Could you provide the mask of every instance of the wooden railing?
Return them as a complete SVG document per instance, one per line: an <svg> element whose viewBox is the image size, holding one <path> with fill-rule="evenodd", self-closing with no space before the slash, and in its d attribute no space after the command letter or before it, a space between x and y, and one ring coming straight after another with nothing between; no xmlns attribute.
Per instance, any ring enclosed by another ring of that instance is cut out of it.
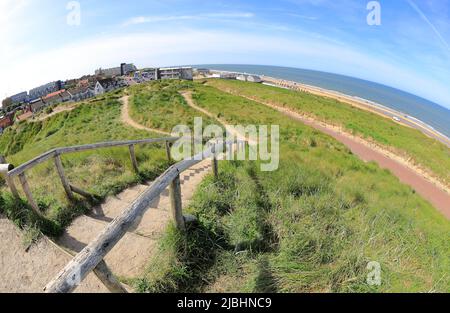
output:
<svg viewBox="0 0 450 313"><path fill-rule="evenodd" d="M180 174L186 170L208 158L212 159L212 166L215 176L218 176L217 167L217 154L222 152L226 146L230 146L230 151L234 142L219 142L212 145L201 153L191 158L186 159L172 166L152 183L152 185L118 216L89 244L70 261L66 266L44 289L46 293L65 293L72 292L83 280L91 271L95 272L109 290L113 292L124 292L123 287L114 278L104 261L105 257L114 247L127 232L129 228L133 225L136 219L143 214L150 204L155 199L169 186L170 190L171 208L172 213L177 229L184 230L187 219L182 212Z"/></svg>
<svg viewBox="0 0 450 313"><path fill-rule="evenodd" d="M180 138L173 137L167 137L165 138L155 138L139 140L117 141L113 141L53 149L15 168L13 165L7 163L4 157L0 157L0 174L4 177L6 182L15 198L21 198L13 178L18 177L26 197L33 210L39 215L41 215L38 205L32 194L25 172L42 163L52 158L54 159L55 166L66 194L69 200L74 200L74 192L86 198L92 198L92 195L78 187L71 185L65 174L61 159L61 156L65 154L93 150L102 148L121 147L128 147L133 168L137 173L139 170L134 147L136 145L158 143L165 143L166 151L168 159L170 160L170 145Z"/></svg>

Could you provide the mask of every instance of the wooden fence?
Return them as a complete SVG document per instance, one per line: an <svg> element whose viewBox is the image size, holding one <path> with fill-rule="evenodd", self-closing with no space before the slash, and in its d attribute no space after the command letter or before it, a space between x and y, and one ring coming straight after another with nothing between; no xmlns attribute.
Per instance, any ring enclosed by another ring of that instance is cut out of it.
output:
<svg viewBox="0 0 450 313"><path fill-rule="evenodd" d="M74 192L86 198L92 198L92 195L82 189L71 184L66 177L62 163L61 156L65 154L93 150L102 148L121 147L128 147L132 165L135 171L138 172L138 164L135 153L135 145L158 143L165 143L167 156L170 161L170 145L180 138L173 137L167 137L165 138L155 138L139 140L119 141L113 141L84 145L60 148L53 149L15 168L13 165L7 163L4 157L0 157L0 174L4 177L6 182L15 198L19 199L20 197L15 183L13 178L18 177L23 190L30 205L38 215L42 215L36 202L32 194L25 172L42 163L52 158L54 159L55 166L66 194L69 200L74 200Z"/></svg>
<svg viewBox="0 0 450 313"><path fill-rule="evenodd" d="M218 177L218 170L217 155L229 147L231 152L234 142L218 142L220 143L209 144L206 150L190 158L184 160L170 167L159 177L154 181L152 185L106 227L95 239L72 259L67 265L44 289L46 293L63 293L72 292L92 270L110 292L121 293L126 291L113 275L104 260L105 257L121 239L139 216L143 213L153 200L158 197L168 186L170 191L171 210L174 221L178 229L185 230L185 224L188 219L182 212L182 208L180 174L206 159L211 158L214 176ZM99 148L129 146L131 160L134 170L139 171L134 149L134 145L152 143L165 142L167 155L170 161L170 144L180 138L164 138L114 142L109 142L55 149L45 153L26 163L16 168L5 162L4 158L0 158L0 173L5 177L6 181L15 197L19 197L13 178L18 175L26 196L33 209L40 215L39 209L32 195L24 172L49 159L53 158L63 186L69 199L73 199L73 192L91 198L90 194L70 184L65 175L60 156L67 153L91 150Z"/></svg>

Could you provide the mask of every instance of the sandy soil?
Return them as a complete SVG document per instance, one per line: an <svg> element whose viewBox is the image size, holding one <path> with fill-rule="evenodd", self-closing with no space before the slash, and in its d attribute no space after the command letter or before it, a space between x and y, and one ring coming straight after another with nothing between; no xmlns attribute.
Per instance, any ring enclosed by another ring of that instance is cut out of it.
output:
<svg viewBox="0 0 450 313"><path fill-rule="evenodd" d="M318 130L331 136L344 144L356 155L365 161L373 161L383 168L388 169L404 183L412 187L419 194L450 219L450 188L428 172L400 156L376 144L345 132L342 128L324 123L284 107L278 106L272 103L260 101L251 97L244 97L250 100L263 104ZM226 89L221 89L222 91L235 94L232 90Z"/></svg>

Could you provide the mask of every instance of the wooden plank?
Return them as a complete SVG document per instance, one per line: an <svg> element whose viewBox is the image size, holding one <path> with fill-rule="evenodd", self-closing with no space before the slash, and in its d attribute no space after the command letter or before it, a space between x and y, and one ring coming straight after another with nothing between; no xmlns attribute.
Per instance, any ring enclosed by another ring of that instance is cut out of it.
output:
<svg viewBox="0 0 450 313"><path fill-rule="evenodd" d="M182 203L181 186L180 177L178 174L171 183L170 186L170 192L171 210L173 218L177 228L182 231L185 230L185 224L183 215L182 210Z"/></svg>
<svg viewBox="0 0 450 313"><path fill-rule="evenodd" d="M105 286L111 293L129 293L117 279L109 268L103 259L93 270L94 273ZM52 240L48 238L49 242L57 249L61 251L71 257L77 256L77 252L67 247L63 247L57 244Z"/></svg>
<svg viewBox="0 0 450 313"><path fill-rule="evenodd" d="M162 192L185 170L200 162L195 160L188 159L170 167L165 173L156 179L152 185L118 216L87 246L73 259L69 262L66 266L53 280L49 282L44 290L48 293L65 293L73 291L80 282L98 265L117 243L126 233L130 227L134 224L137 217L141 216L155 198L159 197ZM212 155L210 148L202 154L207 158ZM222 150L217 147L223 147L223 142L215 146L217 150Z"/></svg>
<svg viewBox="0 0 450 313"><path fill-rule="evenodd" d="M10 176L16 176L35 166L44 162L53 157L57 154L62 154L78 152L93 150L101 148L116 147L133 145L142 144L156 143L168 141L173 142L180 138L174 137L166 137L164 138L153 138L140 140L118 141L103 142L99 143L84 145L68 147L54 149L43 154L21 165L14 169L10 172Z"/></svg>
<svg viewBox="0 0 450 313"><path fill-rule="evenodd" d="M95 274L102 282L111 293L128 293L127 291L117 279L113 274L109 268L104 260L102 260L93 270Z"/></svg>
<svg viewBox="0 0 450 313"><path fill-rule="evenodd" d="M42 213L41 213L39 208L38 205L34 199L29 186L28 182L24 173L22 173L19 175L19 179L22 185L23 190L29 203L32 208L38 215L42 216Z"/></svg>
<svg viewBox="0 0 450 313"><path fill-rule="evenodd" d="M136 157L134 145L129 145L130 159L131 157L132 165L134 170L138 175L139 171L138 164Z"/></svg>
<svg viewBox="0 0 450 313"><path fill-rule="evenodd" d="M69 185L71 190L72 191L84 197L89 199L93 199L95 198L94 195L91 194L75 186L71 185Z"/></svg>
<svg viewBox="0 0 450 313"><path fill-rule="evenodd" d="M74 200L74 196L69 183L65 175L64 169L62 163L61 158L59 154L56 154L54 158L55 165L61 181L66 194L69 200Z"/></svg>
<svg viewBox="0 0 450 313"><path fill-rule="evenodd" d="M67 153L71 153L97 149L102 148L119 147L123 146L123 147L131 145L145 144L158 143L168 141L175 141L179 138L171 137L166 137L164 138L153 138L140 140L118 141L105 142L85 145L69 147L61 148L57 149L59 153L63 154Z"/></svg>

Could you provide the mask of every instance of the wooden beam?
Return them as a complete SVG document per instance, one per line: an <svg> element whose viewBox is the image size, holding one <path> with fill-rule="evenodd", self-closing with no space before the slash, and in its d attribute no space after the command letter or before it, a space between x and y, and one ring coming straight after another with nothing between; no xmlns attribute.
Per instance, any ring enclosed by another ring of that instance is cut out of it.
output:
<svg viewBox="0 0 450 313"><path fill-rule="evenodd" d="M94 273L105 286L111 293L128 293L128 292L113 274L104 260L102 260L93 270ZM50 243L60 250L64 253L71 257L77 256L77 252L70 248L61 246L57 244L52 240L48 239Z"/></svg>
<svg viewBox="0 0 450 313"><path fill-rule="evenodd" d="M69 262L63 270L51 281L47 285L45 289L46 293L65 293L73 291L76 287L104 258L113 248L127 232L130 227L134 225L136 219L143 214L150 204L155 199L184 171L196 164L200 163L202 160L187 159L170 167L166 172L156 179L152 185L142 194L127 208L109 224L105 228L100 234L73 259ZM212 156L211 149L208 149L202 153L206 159ZM216 144L216 151L220 150L224 143Z"/></svg>
<svg viewBox="0 0 450 313"><path fill-rule="evenodd" d="M176 226L179 230L185 230L185 224L183 215L182 210L182 204L181 185L180 178L179 174L178 174L171 183L170 186L170 196L172 216L173 216Z"/></svg>
<svg viewBox="0 0 450 313"><path fill-rule="evenodd" d="M212 153L213 153L212 160L212 166L213 172L215 179L218 179L218 162L216 154L215 146L214 145L211 149Z"/></svg>
<svg viewBox="0 0 450 313"><path fill-rule="evenodd" d="M131 158L133 168L137 175L139 172L138 163L136 157L134 145L129 145L130 158Z"/></svg>
<svg viewBox="0 0 450 313"><path fill-rule="evenodd" d="M61 181L66 194L69 200L74 200L74 196L69 183L65 175L64 169L62 163L61 158L59 154L56 154L54 158L55 165Z"/></svg>
<svg viewBox="0 0 450 313"><path fill-rule="evenodd" d="M14 166L12 164L8 164L6 159L4 156L0 156L0 174L4 177L5 181L14 197L17 199L20 199L20 197L14 181L12 177L9 176L9 171L13 170Z"/></svg>
<svg viewBox="0 0 450 313"><path fill-rule="evenodd" d="M171 154L171 143L168 141L165 142L166 154L167 158L170 163L172 161Z"/></svg>
<svg viewBox="0 0 450 313"><path fill-rule="evenodd" d="M72 191L86 198L90 199L94 199L94 196L91 194L75 186L71 185L69 185L71 190Z"/></svg>
<svg viewBox="0 0 450 313"><path fill-rule="evenodd" d="M22 173L19 175L19 179L22 185L23 190L29 203L32 208L38 215L43 216L42 213L41 213L38 205L34 199L29 186L28 182L24 173Z"/></svg>
<svg viewBox="0 0 450 313"><path fill-rule="evenodd" d="M112 293L128 293L127 291L117 279L113 274L109 268L104 260L102 260L93 270L95 274L102 282L108 290Z"/></svg>

